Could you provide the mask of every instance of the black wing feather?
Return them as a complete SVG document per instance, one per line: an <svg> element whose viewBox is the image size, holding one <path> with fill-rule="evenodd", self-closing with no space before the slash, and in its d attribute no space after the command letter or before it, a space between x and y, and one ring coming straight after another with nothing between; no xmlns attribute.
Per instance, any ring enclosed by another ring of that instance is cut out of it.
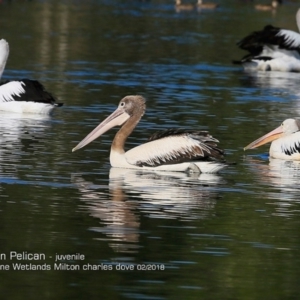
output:
<svg viewBox="0 0 300 300"><path fill-rule="evenodd" d="M45 88L39 81L35 80L25 79L23 79L18 81L23 83L22 86L25 91L24 93L20 93L20 95L14 95L13 97L15 101L28 101L42 103L51 104L57 106L61 106L64 104L62 103L57 103L55 97L45 89ZM10 81L2 81L0 85L4 85Z"/></svg>
<svg viewBox="0 0 300 300"><path fill-rule="evenodd" d="M224 150L217 147L218 140L214 138L206 131L200 131L180 129L176 129L172 128L154 133L149 137L148 142L152 141L166 138L170 136L187 136L197 141L199 146L195 146L190 152L185 152L185 155L180 155L175 152L171 155L172 159L168 159L166 162L163 158L157 157L150 162L145 161L141 161L137 162L137 166L156 166L164 164L174 164L192 161L220 161L224 162Z"/></svg>
<svg viewBox="0 0 300 300"><path fill-rule="evenodd" d="M280 49L295 50L300 53L300 47L292 46L293 42L292 40L288 42L288 38L284 35L280 35L279 32L283 29L270 25L266 25L262 31L256 31L247 36L236 44L242 49L250 52L253 56L257 56L262 52L264 45L268 44L271 45L277 45Z"/></svg>

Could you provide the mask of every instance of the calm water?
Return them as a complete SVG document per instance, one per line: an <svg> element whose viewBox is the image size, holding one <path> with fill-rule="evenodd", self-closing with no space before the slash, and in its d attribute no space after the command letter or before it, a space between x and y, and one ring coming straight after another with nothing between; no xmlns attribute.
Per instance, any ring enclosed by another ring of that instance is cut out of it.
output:
<svg viewBox="0 0 300 300"><path fill-rule="evenodd" d="M298 7L295 2L289 2L276 13L254 11L250 2L234 0L218 0L222 7L215 11L175 12L173 0L150 1L146 2L114 0L106 1L5 1L0 4L0 36L9 40L11 52L3 78L7 79L28 77L38 79L66 105L50 117L0 114L0 265L11 269L0 271L0 292L8 299L83 299L275 299L299 299L300 255L300 210L299 195L300 165L294 162L268 161L268 147L244 153L242 148L256 138L276 127L286 118L300 116L300 74L248 74L230 62L246 54L234 45L239 39L269 23L296 30L295 13ZM108 157L111 142L116 131L111 131L79 152L71 153L71 149L92 129L115 109L120 99L128 94L141 94L147 98L147 112L127 143L128 148L145 141L155 130L173 127L205 129L220 140L220 146L226 150L228 162L236 162L218 175L196 175L144 172L110 168ZM38 252L40 260L30 261L27 256ZM15 264L32 270L14 270ZM22 260L12 257L17 253L23 253ZM140 270L145 266L157 270ZM47 270L33 270L38 266Z"/></svg>

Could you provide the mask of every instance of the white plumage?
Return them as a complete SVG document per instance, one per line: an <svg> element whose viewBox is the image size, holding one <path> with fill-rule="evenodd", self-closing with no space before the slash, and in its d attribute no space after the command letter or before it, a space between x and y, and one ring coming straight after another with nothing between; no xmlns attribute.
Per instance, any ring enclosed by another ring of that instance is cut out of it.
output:
<svg viewBox="0 0 300 300"><path fill-rule="evenodd" d="M290 30L278 28L268 25L263 30L254 32L243 39L239 42L237 44L240 48L250 52L239 61L235 61L235 63L241 63L245 70L254 71L271 71L294 72L300 72L300 34ZM296 21L300 31L300 8L296 15Z"/></svg>
<svg viewBox="0 0 300 300"><path fill-rule="evenodd" d="M285 45L287 50L295 48L293 49L297 50L295 51L298 55L299 58L300 37L300 34L294 31L285 29L280 29L277 35L279 36L277 37L283 37L284 39L284 45ZM299 19L299 14L300 10L299 9L296 16L297 20L297 25L299 22L298 17ZM299 30L300 30L300 29L298 26Z"/></svg>
<svg viewBox="0 0 300 300"><path fill-rule="evenodd" d="M0 98L0 102L9 102L14 101L14 97L16 96L21 97L19 96L23 93L25 93L24 85L26 85L23 82L19 81L12 81L7 83L3 86L0 86L0 92L1 90Z"/></svg>
<svg viewBox="0 0 300 300"><path fill-rule="evenodd" d="M22 80L18 80L2 82L0 84L0 111L6 111L20 113L27 113L50 114L55 107L62 106L62 103L56 103L56 100L53 95L46 91L43 85L39 82L35 80L23 79ZM8 57L9 53L9 46L5 39L0 39L0 79L3 74Z"/></svg>
<svg viewBox="0 0 300 300"><path fill-rule="evenodd" d="M0 42L0 80L1 78L5 68L6 63L8 58L9 52L9 46L5 39L1 39Z"/></svg>
<svg viewBox="0 0 300 300"><path fill-rule="evenodd" d="M139 164L141 161L143 165L155 166L161 162L165 163L179 159L183 156L199 157L199 151L204 158L205 154L204 152L211 154L210 148L206 146L204 142L200 142L192 138L190 134L186 133L185 135L178 135L170 136L157 140L152 141L138 146L126 152L125 156L127 161L131 164ZM197 152L196 153L195 148L197 148ZM218 142L215 138L214 140Z"/></svg>
<svg viewBox="0 0 300 300"><path fill-rule="evenodd" d="M300 160L300 132L298 131L296 132L292 133L287 136L283 136L282 138L273 141L270 148L270 157L288 160Z"/></svg>
<svg viewBox="0 0 300 300"><path fill-rule="evenodd" d="M203 173L215 173L224 168L226 164L206 161L193 161L193 158L196 159L202 156L204 159L208 155L212 154L211 148L204 143L193 139L187 132L185 135L176 135L148 142L140 145L129 150L123 154L121 154L113 149L111 150L110 161L112 167L136 168L176 171L185 171L187 170L199 172L199 170ZM189 161L174 164L174 161L181 161L183 157L190 157ZM211 137L211 141L219 142L219 141Z"/></svg>

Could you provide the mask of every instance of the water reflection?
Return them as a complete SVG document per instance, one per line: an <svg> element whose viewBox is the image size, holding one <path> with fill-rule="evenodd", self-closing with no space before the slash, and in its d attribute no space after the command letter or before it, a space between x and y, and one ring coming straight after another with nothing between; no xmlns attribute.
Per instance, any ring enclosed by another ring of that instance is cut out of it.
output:
<svg viewBox="0 0 300 300"><path fill-rule="evenodd" d="M267 112L258 119L256 116L255 121L256 123L262 121L265 126L265 119L275 120L279 123L283 121L284 119L293 117L297 114L300 114L300 98L299 87L300 73L284 72L245 72L240 78L241 85L246 88L245 89L239 99L243 101L246 99L253 101L258 101L262 104L258 107L252 108L259 111L263 105Z"/></svg>
<svg viewBox="0 0 300 300"><path fill-rule="evenodd" d="M142 233L140 229L142 216L140 214L149 218L170 219L175 219L189 221L207 217L211 212L215 205L218 194L215 189L216 185L223 181L219 176L210 174L187 174L180 172L156 172L135 170L116 168L110 168L108 190L110 191L105 193L106 187L85 181L80 175L73 175L72 180L75 184L80 192L84 210L88 210L90 215L100 220L101 227L90 228L92 231L104 234L110 245L116 252L137 252L139 247L138 243Z"/></svg>
<svg viewBox="0 0 300 300"><path fill-rule="evenodd" d="M267 88L275 88L288 90L294 94L297 94L299 91L299 85L300 75L299 73L285 72L245 72L245 73L248 77L248 78L245 82L246 87L247 85L248 87L250 82L252 86L253 85L258 87Z"/></svg>
<svg viewBox="0 0 300 300"><path fill-rule="evenodd" d="M293 204L299 201L299 194L300 190L299 186L300 176L300 161L291 161L269 158L269 163L267 164L259 159L251 157L247 157L247 162L249 162L249 169L254 173L257 180L260 184L266 186L265 191L267 191L263 196L267 198L275 201L270 203L276 205L276 211L275 215L290 217L293 213Z"/></svg>
<svg viewBox="0 0 300 300"><path fill-rule="evenodd" d="M31 151L34 144L38 143L39 140L44 134L45 129L50 125L47 121L51 118L49 116L28 114L16 114L3 112L0 115L0 175L14 177L16 172L17 167L25 153Z"/></svg>

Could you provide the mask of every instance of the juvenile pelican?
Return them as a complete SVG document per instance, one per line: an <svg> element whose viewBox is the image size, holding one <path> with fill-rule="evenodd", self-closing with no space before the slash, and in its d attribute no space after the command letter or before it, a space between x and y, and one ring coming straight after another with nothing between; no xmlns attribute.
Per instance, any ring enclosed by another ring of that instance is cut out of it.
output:
<svg viewBox="0 0 300 300"><path fill-rule="evenodd" d="M255 71L271 71L294 72L300 72L300 34L296 32L267 25L263 30L254 32L247 36L236 44L240 47L240 48L250 52L239 61L235 61L235 63L241 63L246 70ZM299 31L300 29L300 8L296 15L296 20Z"/></svg>
<svg viewBox="0 0 300 300"><path fill-rule="evenodd" d="M142 96L137 95L133 96L126 96L120 102L117 109L101 123L76 146L72 151L78 150L88 144L113 127L118 126L122 126L115 136L111 146L110 161L112 167L116 167L136 169L148 169L166 171L192 171L206 173L215 173L225 167L223 156L224 151L217 147L218 140L214 138L206 131L199 131L171 129L159 132L151 136L148 142L138 146L126 152L124 150L125 142L136 126L145 112L146 107L145 100Z"/></svg>
<svg viewBox="0 0 300 300"><path fill-rule="evenodd" d="M43 85L39 82L35 80L25 79L21 79L23 80L5 81L0 83L0 111L5 111L21 113L29 113L50 114L52 110L56 107L64 105L61 103L57 103L53 95L46 91ZM9 54L9 45L6 40L2 39L0 41L0 79L3 73Z"/></svg>
<svg viewBox="0 0 300 300"><path fill-rule="evenodd" d="M300 121L295 119L286 119L280 126L267 134L254 141L245 147L244 150L256 148L269 142L272 142L270 148L270 152L269 150L270 157L275 158L286 160L300 160Z"/></svg>

